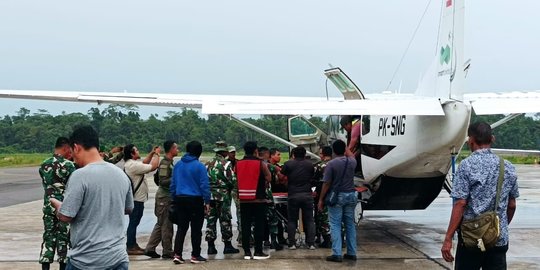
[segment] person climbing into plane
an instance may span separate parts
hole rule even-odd
[[[357,165],[355,171],[357,176],[363,176],[360,157],[361,155],[361,146],[362,124],[362,116],[358,115],[353,116],[351,115],[347,115],[341,117],[340,123],[341,127],[347,132],[347,147],[354,155],[357,161]]]

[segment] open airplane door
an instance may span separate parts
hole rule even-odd
[[[318,155],[320,147],[328,144],[327,137],[326,133],[325,133],[313,124],[304,117],[299,115],[288,119],[288,137],[290,142],[294,144],[299,146],[303,146],[307,150]]]
[[[345,100],[353,100],[366,99],[361,91],[351,79],[338,67],[335,68],[328,69],[324,71],[324,73],[328,79],[332,81],[333,83],[343,95]]]

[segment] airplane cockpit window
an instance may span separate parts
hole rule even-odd
[[[304,119],[300,117],[295,117],[290,120],[290,124],[291,134],[293,136],[301,136],[312,135],[316,134],[317,131],[315,127],[314,127]]]

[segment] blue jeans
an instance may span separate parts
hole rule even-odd
[[[332,255],[342,256],[342,240],[341,233],[342,229],[341,226],[343,221],[346,232],[345,239],[346,237],[347,255],[356,256],[356,230],[354,220],[354,210],[357,203],[357,191],[345,193],[341,191],[338,195],[338,200],[335,206],[328,206],[330,228],[332,244]]]
[[[129,268],[129,262],[122,262],[117,265],[113,267],[109,268],[104,269],[106,270],[128,270]],[[72,265],[68,259],[68,262],[66,266],[66,270],[83,270],[78,268],[77,268]]]
[[[127,230],[127,248],[131,248],[137,245],[136,234],[137,227],[139,224],[142,218],[144,210],[144,202],[142,202],[134,201],[134,207],[130,215],[129,216],[129,222]]]

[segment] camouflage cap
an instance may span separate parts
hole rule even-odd
[[[218,152],[223,151],[228,152],[228,150],[227,143],[224,141],[220,140],[220,141],[215,142],[216,146],[213,150],[215,151],[213,152]]]
[[[228,146],[227,148],[228,152],[236,152],[236,148],[233,146]]]

